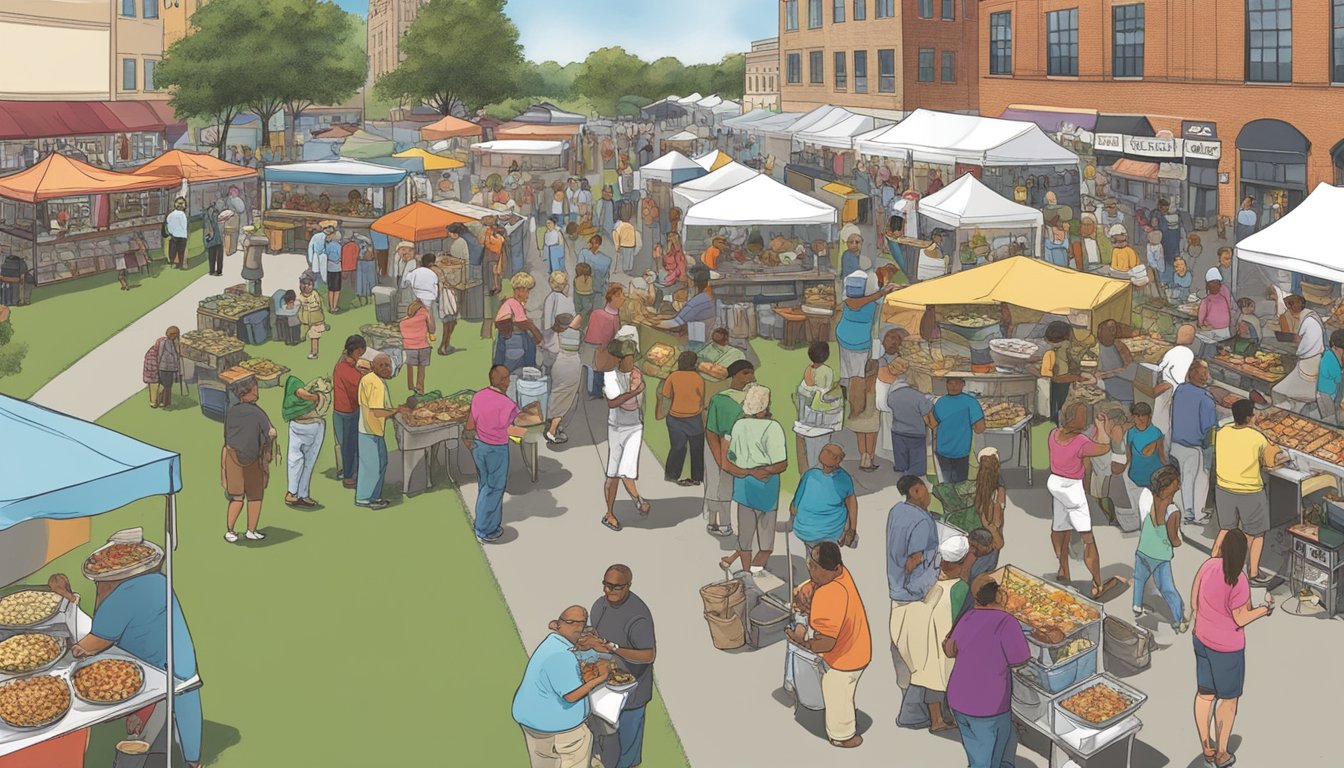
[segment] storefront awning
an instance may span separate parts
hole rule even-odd
[[[575,139],[579,134],[583,126],[576,124],[547,124],[525,123],[514,120],[503,124],[495,129],[494,134],[497,140],[533,140],[570,141]]]
[[[0,178],[0,197],[31,203],[71,196],[137,191],[175,187],[180,183],[178,179],[122,173],[102,169],[58,153],[53,153],[28,169]]]
[[[1017,120],[1034,123],[1048,133],[1056,133],[1062,130],[1065,125],[1071,125],[1091,132],[1098,123],[1098,113],[1094,110],[1077,110],[1031,105],[1011,105],[1000,115],[1001,119]]]
[[[271,165],[264,169],[264,181],[269,182],[278,182],[371,187],[396,185],[405,179],[408,172],[357,160],[344,159]]]
[[[1134,136],[1154,137],[1156,133],[1147,117],[1142,115],[1132,115],[1098,114],[1094,128],[1096,133],[1110,133]]]
[[[1127,158],[1122,158],[1114,163],[1109,169],[1110,174],[1144,182],[1153,182],[1157,180],[1160,168],[1158,164],[1139,161]]]
[[[1243,160],[1272,163],[1303,163],[1310,148],[1310,141],[1292,125],[1279,120],[1266,118],[1251,121],[1245,125],[1238,135],[1235,142]]]
[[[123,102],[40,102],[0,101],[0,140],[25,140],[79,136],[93,136],[133,132],[163,132],[168,125],[154,103],[133,101]]]

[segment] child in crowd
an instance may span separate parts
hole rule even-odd
[[[835,387],[835,371],[825,364],[830,357],[829,343],[817,340],[809,345],[808,354],[810,365],[804,369],[803,375],[797,390],[800,402],[799,409],[800,414],[805,406],[818,410],[830,410],[822,407],[822,397]]]
[[[1125,475],[1125,485],[1132,518],[1140,513],[1140,495],[1148,487],[1155,472],[1169,463],[1161,430],[1152,423],[1152,408],[1148,403],[1136,402],[1130,406],[1132,425],[1125,435],[1125,448],[1127,459],[1127,467]]]
[[[297,298],[296,292],[291,289],[285,291],[281,299],[281,304],[277,309],[278,325],[282,335],[282,340],[288,345],[293,345],[299,343],[299,333],[298,328],[299,324]]]
[[[1182,545],[1179,529],[1181,516],[1174,499],[1180,488],[1179,470],[1173,466],[1163,466],[1154,473],[1148,485],[1139,493],[1139,510],[1142,515],[1142,528],[1136,553],[1133,587],[1133,612],[1136,619],[1145,615],[1144,594],[1149,579],[1154,581],[1171,614],[1173,627],[1178,634],[1188,630],[1189,622],[1185,615],[1181,596],[1174,583],[1171,565],[1174,547]]]

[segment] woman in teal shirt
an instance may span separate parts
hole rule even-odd
[[[1175,548],[1181,544],[1179,531],[1180,517],[1174,499],[1180,488],[1179,470],[1173,466],[1163,466],[1154,473],[1148,487],[1140,493],[1139,510],[1142,515],[1141,532],[1135,560],[1133,591],[1133,612],[1136,619],[1145,615],[1144,592],[1150,577],[1155,583],[1171,613],[1173,627],[1177,633],[1184,633],[1189,627],[1180,593],[1175,586],[1171,566]]]
[[[835,332],[840,351],[840,377],[846,386],[852,386],[852,379],[863,377],[867,362],[872,358],[873,325],[879,305],[877,301],[896,288],[889,285],[865,296],[867,274],[857,270],[846,277],[844,281],[846,299],[841,305],[841,317]]]

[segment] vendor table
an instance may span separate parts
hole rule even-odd
[[[165,698],[167,687],[166,673],[141,661],[114,646],[107,651],[92,658],[103,659],[115,658],[138,661],[145,674],[144,686],[139,694],[119,704],[100,706],[88,704],[73,695],[70,710],[61,720],[50,726],[36,730],[19,730],[0,723],[0,757],[13,754],[32,746],[109,721],[121,718]],[[77,608],[71,608],[74,621],[67,621],[65,616],[60,615],[34,629],[58,629],[70,633],[72,626],[75,641],[90,632],[92,619]],[[77,661],[67,653],[56,666],[45,673],[70,679]],[[179,693],[184,688],[179,684]]]
[[[1288,576],[1288,584],[1292,593],[1297,594],[1304,589],[1309,589],[1319,596],[1328,617],[1340,613],[1340,589],[1344,574],[1344,544],[1331,548],[1322,544],[1319,537],[1319,527],[1314,525],[1298,524],[1287,528],[1292,540]]]
[[[329,220],[336,221],[339,230],[344,237],[354,231],[363,231],[367,233],[376,218],[369,218],[318,212],[300,211],[273,208],[264,212],[264,220],[279,223],[291,223],[298,226],[294,236],[307,237],[307,229],[315,230],[318,221]]]
[[[231,317],[198,307],[197,314],[198,330],[216,330],[239,339],[245,339],[245,332],[243,326],[243,321],[241,317]]]
[[[1155,331],[1165,337],[1173,338],[1176,330],[1182,324],[1195,323],[1196,315],[1182,311],[1178,307],[1162,304],[1138,303],[1133,308],[1134,324],[1146,331]]]
[[[457,483],[453,468],[455,453],[460,444],[464,426],[461,422],[450,422],[421,426],[411,425],[404,414],[399,413],[394,416],[394,428],[402,460],[403,492],[408,496],[432,487],[432,471],[436,454],[440,455],[442,462],[451,482]],[[411,489],[411,478],[415,470],[423,466],[425,473],[425,483],[423,488]]]
[[[992,435],[1009,437],[1013,448],[1009,455],[1003,458],[1004,463],[1011,459],[1015,459],[1019,467],[1025,465],[1029,487],[1034,484],[1033,452],[1030,426],[1033,418],[1030,414],[1010,426],[991,429],[987,427],[982,436],[982,445],[985,441],[983,438]]]
[[[721,276],[713,281],[714,296],[722,302],[751,301],[756,298],[771,299],[777,297],[780,302],[801,300],[806,287],[818,284],[833,285],[837,277],[834,273],[823,270],[760,272],[733,272],[720,270]]]
[[[1046,720],[1028,720],[1014,713],[1013,720],[1020,726],[1025,737],[1029,732],[1044,737],[1050,744],[1048,751],[1039,751],[1042,755],[1048,757],[1050,768],[1064,768],[1072,763],[1081,766],[1124,766],[1128,768],[1132,761],[1133,742],[1144,723],[1136,716],[1131,716],[1108,728],[1099,731],[1078,727],[1067,721],[1055,723],[1054,727]]]

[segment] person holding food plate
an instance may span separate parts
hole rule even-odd
[[[105,652],[114,647],[161,671],[167,668],[167,621],[164,597],[168,586],[165,575],[158,569],[161,555],[144,560],[135,567],[108,572],[107,578],[90,575],[97,587],[91,631],[70,648],[74,659],[85,659]],[[188,765],[194,768],[200,765],[203,718],[194,642],[175,593],[172,607],[173,669],[178,691],[185,681],[190,689],[174,696],[173,711],[179,746]],[[168,728],[150,735],[145,726],[155,721],[148,713],[154,708],[145,708],[126,718],[127,732],[132,736],[143,735],[162,752],[168,751]],[[47,586],[74,604],[79,603],[67,575],[58,573],[50,577]]]
[[[631,591],[633,577],[630,567],[615,563],[607,569],[602,580],[603,597],[595,601],[589,614],[592,631],[580,638],[577,644],[578,649],[608,653],[617,658],[633,677],[635,685],[624,702],[617,724],[615,736],[597,736],[595,752],[604,765],[613,768],[634,768],[641,764],[646,708],[652,697],[653,681],[652,667],[656,656],[655,626],[649,606]]]

